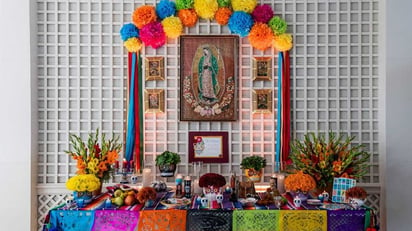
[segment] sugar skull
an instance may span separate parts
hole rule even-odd
[[[216,196],[216,199],[219,204],[223,202],[223,195],[220,193],[219,192]]]
[[[131,178],[131,183],[133,184],[137,184],[138,180],[138,176],[136,175],[132,175]]]
[[[300,207],[302,202],[300,198],[297,196],[296,196],[293,201],[295,206],[299,208]]]
[[[205,208],[210,207],[208,206],[209,204],[209,199],[205,197],[202,197],[201,200],[201,206]]]

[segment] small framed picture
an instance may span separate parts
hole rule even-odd
[[[189,163],[200,161],[204,163],[228,163],[229,158],[229,154],[228,132],[212,131],[205,131],[199,132],[189,132]]]
[[[146,89],[145,92],[145,113],[151,113],[164,112],[164,90],[162,89]]]
[[[164,57],[148,57],[146,58],[145,67],[145,79],[146,81],[153,80],[164,80]]]
[[[253,80],[271,80],[272,78],[272,58],[270,57],[254,57],[253,60]]]
[[[271,113],[272,111],[272,90],[270,89],[258,89],[253,91],[253,97],[252,95],[253,105],[253,113]]]

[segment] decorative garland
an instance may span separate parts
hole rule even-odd
[[[256,0],[177,0],[174,2],[167,0],[162,0],[155,6],[144,5],[139,7],[133,12],[132,19],[132,23],[125,24],[122,28],[120,32],[124,45],[129,52],[136,52],[140,50],[142,46],[150,46],[155,49],[162,47],[166,42],[168,38],[178,38],[183,32],[184,27],[191,27],[195,26],[199,18],[210,20],[214,20],[221,25],[228,25],[230,32],[244,38],[247,36],[252,47],[261,50],[265,50],[272,47],[280,52],[287,51],[292,48],[292,36],[286,33],[287,27],[286,21],[277,16],[275,16],[271,6],[266,4],[258,5]]]

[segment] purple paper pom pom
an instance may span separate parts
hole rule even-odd
[[[168,0],[162,0],[157,4],[156,9],[156,13],[160,19],[163,19],[167,17],[175,15],[176,11],[176,7],[175,2],[172,2]]]
[[[120,31],[121,38],[124,42],[125,41],[132,37],[139,37],[139,29],[133,24],[134,23],[124,24]]]
[[[140,39],[144,42],[146,46],[151,46],[155,49],[156,49],[164,45],[166,41],[166,36],[161,23],[159,22],[151,22],[143,27],[140,31]]]
[[[228,25],[231,32],[237,34],[242,37],[244,37],[248,35],[253,24],[253,20],[250,14],[247,13],[242,11],[235,11],[231,16],[229,19]]]
[[[256,6],[256,7],[252,13],[252,16],[255,22],[259,22],[266,23],[274,16],[274,13],[271,7],[272,6],[270,6],[266,4],[262,4],[264,5],[260,5]]]

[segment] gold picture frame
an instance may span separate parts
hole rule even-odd
[[[273,106],[272,101],[272,90],[270,89],[255,89],[257,90],[253,90],[252,100],[253,102],[253,113],[271,113],[272,111]]]
[[[164,90],[162,89],[146,89],[145,92],[145,98],[144,96],[145,102],[145,113],[151,113],[164,112]]]
[[[272,58],[270,57],[254,57],[253,60],[253,80],[271,80],[272,78]]]
[[[145,79],[146,81],[155,80],[164,80],[164,57],[146,57],[145,62]]]

